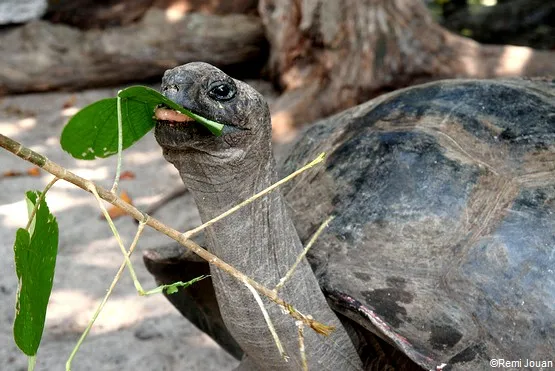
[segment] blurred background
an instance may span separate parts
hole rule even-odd
[[[179,64],[201,60],[215,65],[233,76],[248,81],[266,96],[272,112],[275,148],[279,159],[300,130],[309,123],[392,90],[443,78],[486,78],[555,75],[555,0],[353,0],[341,2],[332,0],[99,0],[0,0],[0,132],[41,153],[82,176],[110,187],[116,160],[75,161],[59,148],[59,136],[66,121],[86,104],[114,95],[124,86],[143,84],[157,88],[162,72]],[[49,193],[48,202],[60,225],[59,257],[43,342],[38,357],[37,370],[59,370],[104,294],[121,261],[120,252],[92,197],[61,181]],[[186,321],[163,297],[138,298],[129,278],[125,276],[74,363],[74,370],[222,370],[234,368],[236,361]],[[4,258],[0,262],[0,355],[5,370],[25,370],[26,361],[14,344],[11,332],[17,283],[14,270],[12,248],[16,229],[26,223],[27,213],[23,198],[25,190],[43,188],[52,177],[6,152],[0,150],[0,252]],[[164,161],[151,134],[125,153],[122,186],[130,201],[143,210],[181,188],[177,171]],[[186,193],[157,212],[157,218],[183,231],[200,222],[192,200]],[[141,249],[170,242],[166,238],[147,230],[133,259],[144,287],[155,285],[142,263]],[[137,226],[126,216],[116,219],[116,226],[129,244]]]

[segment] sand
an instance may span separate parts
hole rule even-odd
[[[103,296],[122,260],[121,253],[92,196],[68,183],[61,181],[48,193],[47,202],[58,221],[60,229],[59,251],[52,295],[50,299],[44,336],[39,350],[36,370],[63,370],[67,358]],[[109,302],[74,360],[72,371],[127,370],[134,371],[165,370],[231,370],[238,362],[180,315],[163,296],[138,297],[129,275],[125,273]],[[103,89],[76,93],[48,93],[6,97],[0,100],[0,132],[43,154],[81,176],[95,181],[107,188],[111,187],[115,166],[115,159],[80,161],[73,159],[59,147],[59,137],[66,120],[79,108],[98,99],[115,96],[117,89]],[[24,227],[27,217],[23,199],[25,190],[43,189],[52,176],[42,171],[40,176],[4,177],[0,178],[0,328],[0,370],[27,370],[27,360],[13,342],[12,329],[17,282],[13,260],[13,242],[17,228]],[[125,154],[123,170],[135,174],[135,179],[122,181],[120,187],[128,192],[136,206],[142,209],[180,185],[180,180],[175,169],[162,158],[161,151],[150,133]],[[198,225],[199,219],[190,196],[185,196],[161,210],[156,216],[176,229],[185,230]],[[142,263],[141,250],[170,242],[169,238],[147,228],[132,259],[140,281],[146,289],[154,288],[154,281]],[[25,171],[32,166],[0,148],[0,174],[9,171]],[[125,242],[130,243],[136,231],[136,224],[128,217],[122,217],[115,223]]]

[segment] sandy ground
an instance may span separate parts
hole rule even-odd
[[[95,199],[87,193],[61,180],[48,194],[47,201],[51,210],[57,218],[60,228],[59,251],[53,291],[50,299],[45,330],[38,356],[37,370],[62,370],[69,354],[103,296],[122,260],[121,254],[107,224],[101,218]],[[72,370],[79,371],[123,370],[141,371],[158,370],[230,370],[238,363],[210,339],[178,314],[162,295],[138,297],[129,277],[126,273],[74,361]],[[79,161],[73,159],[59,147],[59,138],[63,125],[76,109],[101,98],[115,96],[117,89],[103,89],[74,94],[68,93],[33,94],[0,99],[0,132],[15,139],[82,176],[109,188],[114,174],[115,159]],[[0,177],[0,330],[0,370],[26,370],[27,360],[17,348],[12,337],[12,328],[17,281],[14,269],[12,248],[16,229],[25,225],[27,217],[23,199],[25,190],[42,189],[52,177],[43,171],[40,177]],[[162,159],[160,150],[151,133],[125,153],[123,170],[133,171],[135,179],[122,181],[120,187],[128,192],[136,206],[144,208],[178,186],[180,181],[176,170]],[[185,196],[166,207],[156,215],[159,219],[180,230],[190,229],[199,222],[191,196]],[[154,288],[153,279],[142,264],[141,249],[170,242],[169,238],[147,228],[132,259],[144,288]],[[26,170],[32,166],[0,148],[0,172]],[[129,217],[117,219],[116,225],[127,244],[131,242],[137,227]],[[64,103],[75,99],[74,107],[64,108]]]

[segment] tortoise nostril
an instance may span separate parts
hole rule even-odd
[[[172,84],[164,86],[162,90],[165,92],[172,91],[178,92],[180,90],[178,85]]]
[[[162,94],[167,98],[174,101],[177,99],[180,89],[178,85],[173,84],[169,84],[162,87]]]

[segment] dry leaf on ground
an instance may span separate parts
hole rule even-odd
[[[123,210],[118,207],[114,206],[112,206],[107,209],[108,213],[112,219],[115,219],[125,215],[127,215],[127,213]],[[132,205],[133,203],[131,198],[127,192],[122,190],[121,194],[119,196],[122,200]],[[100,217],[103,218],[103,215]]]

